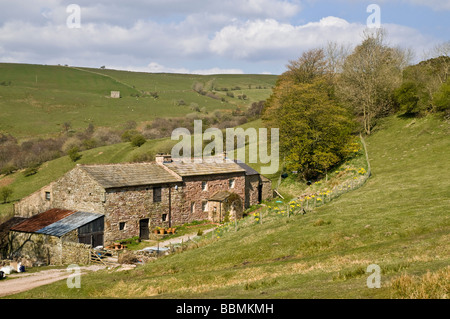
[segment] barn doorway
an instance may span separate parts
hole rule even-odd
[[[141,219],[139,222],[139,238],[142,239],[149,239],[149,219]]]
[[[104,242],[104,218],[103,216],[91,222],[78,228],[78,242],[81,243],[91,245],[92,247],[103,246]]]

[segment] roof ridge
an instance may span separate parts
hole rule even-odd
[[[158,164],[155,162],[126,162],[122,163],[106,163],[100,164],[102,163],[90,164],[77,164],[77,167],[81,167],[94,166],[113,166],[132,165],[153,165]]]

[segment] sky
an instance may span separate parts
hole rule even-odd
[[[129,1],[107,0],[55,0],[11,1],[0,0],[0,62],[79,66],[149,72],[191,73],[196,74],[280,74],[284,72],[289,61],[297,59],[306,50],[325,46],[331,41],[351,47],[359,45],[365,28],[383,27],[387,32],[387,41],[390,45],[412,49],[417,62],[423,59],[434,46],[450,40],[450,0],[334,0],[139,0]]]

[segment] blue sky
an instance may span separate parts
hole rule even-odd
[[[149,72],[171,72],[204,74],[221,73],[282,73],[289,60],[296,59],[306,50],[323,46],[332,41],[352,47],[359,44],[369,16],[368,5],[375,4],[380,8],[381,26],[388,31],[387,39],[390,44],[414,50],[416,62],[421,60],[434,46],[449,40],[450,28],[450,0],[382,0],[378,1],[348,0],[325,1],[315,0],[149,0],[122,1],[112,0],[91,1],[87,0],[62,0],[8,1],[0,0],[0,62],[34,63],[39,64],[66,64],[76,66],[101,67]],[[69,4],[75,4],[80,11],[68,10]]]

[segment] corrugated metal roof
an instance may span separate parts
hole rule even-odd
[[[183,180],[174,174],[172,174],[156,163],[131,163],[127,164],[94,165],[79,165],[78,167],[85,171],[103,187],[105,188],[114,188],[132,186],[140,186],[167,183],[180,182]]]
[[[245,172],[245,170],[238,165],[232,161],[225,161],[217,163],[215,162],[202,161],[204,162],[190,162],[192,163],[178,162],[164,163],[165,166],[176,173],[181,176],[195,176],[200,175],[221,174],[232,173]]]
[[[81,212],[75,212],[75,213],[67,217],[45,227],[35,232],[37,233],[60,237],[68,233],[69,232],[87,224],[103,216],[102,214],[91,213]]]
[[[31,217],[27,219],[19,224],[13,226],[10,230],[16,231],[33,233],[43,228],[69,216],[75,213],[74,211],[67,210],[54,208],[47,211]]]

